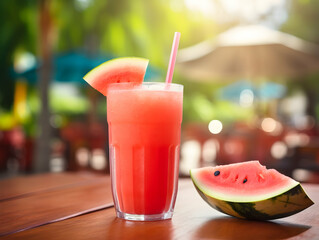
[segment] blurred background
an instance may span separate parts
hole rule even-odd
[[[82,78],[89,70],[105,61],[115,57],[135,56],[151,59],[145,81],[164,81],[168,63],[174,31],[182,32],[173,82],[184,84],[184,110],[182,129],[180,175],[187,177],[190,168],[246,161],[256,159],[268,167],[272,167],[302,182],[319,182],[319,133],[318,129],[319,107],[319,1],[309,0],[153,0],[148,1],[138,0],[34,0],[22,1],[0,1],[1,22],[0,31],[0,65],[1,77],[0,100],[0,178],[45,172],[86,171],[105,173],[109,171],[105,96],[90,88]]]

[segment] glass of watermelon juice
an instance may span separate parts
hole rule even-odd
[[[110,163],[113,195],[117,216],[129,220],[147,221],[167,219],[172,218],[177,192],[179,165],[180,134],[181,130],[183,97],[183,86],[178,84],[150,83],[137,84],[131,83],[119,83],[109,85],[107,99],[107,118],[109,126]]]

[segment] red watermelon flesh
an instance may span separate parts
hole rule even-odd
[[[215,197],[222,200],[231,200],[236,202],[249,201],[256,201],[265,199],[282,193],[294,187],[300,183],[280,173],[274,169],[266,169],[266,167],[261,165],[258,161],[250,161],[248,162],[238,163],[221,166],[201,168],[202,169],[195,169],[191,171],[191,175],[194,176],[198,187],[208,194],[211,193]]]
[[[148,59],[133,57],[127,57],[123,58],[119,58],[113,59],[102,64],[98,66],[92,70],[83,77],[85,81],[86,81],[94,88],[106,96],[109,85],[113,83],[124,83],[122,82],[142,83],[145,75],[149,60]]]

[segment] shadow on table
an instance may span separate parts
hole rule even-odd
[[[105,239],[110,239],[114,240],[116,239],[123,240],[150,239],[154,240],[158,239],[162,239],[169,240],[173,238],[173,228],[171,220],[155,221],[150,222],[128,221],[122,219],[116,218],[110,223],[108,234],[110,236]]]
[[[240,240],[242,239],[247,240],[252,239],[256,240],[269,239],[284,239],[293,237],[298,235],[306,231],[311,228],[310,226],[295,224],[291,224],[282,222],[278,223],[269,221],[270,222],[254,221],[244,220],[228,217],[224,217],[220,218],[214,219],[208,221],[199,227],[195,233],[193,239],[233,239]]]

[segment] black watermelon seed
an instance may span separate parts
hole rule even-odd
[[[244,178],[243,183],[246,183],[247,181],[247,179],[245,179]]]
[[[215,171],[214,174],[216,176],[218,176],[220,173],[220,171]]]

